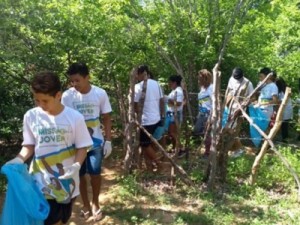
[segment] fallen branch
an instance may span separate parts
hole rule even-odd
[[[248,121],[250,124],[252,126],[264,137],[265,141],[261,149],[260,153],[256,156],[255,161],[252,167],[252,172],[250,178],[250,184],[252,185],[255,183],[257,171],[260,162],[265,154],[267,150],[268,145],[270,145],[275,154],[277,155],[292,175],[294,178],[297,184],[298,188],[298,202],[300,199],[300,183],[299,178],[295,170],[284,157],[277,149],[274,144],[272,140],[276,133],[280,127],[284,108],[286,104],[291,91],[291,89],[287,87],[284,98],[279,108],[275,122],[275,124],[268,135],[265,134],[253,121],[247,114],[239,102],[235,100],[243,115]]]
[[[175,170],[180,176],[182,180],[186,185],[191,186],[195,186],[194,182],[191,180],[187,174],[184,169],[177,164],[175,162],[168,154],[164,149],[152,135],[139,123],[135,120],[136,125],[143,131],[158,148],[163,154],[171,163],[175,169]]]

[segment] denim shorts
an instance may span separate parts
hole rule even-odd
[[[179,125],[181,125],[181,124],[183,120],[183,113],[182,111],[178,111],[176,112],[177,116],[177,120]],[[169,112],[168,110],[167,115],[167,117],[170,117],[170,123],[175,123],[175,113],[173,112]]]
[[[82,176],[86,174],[87,173],[91,175],[97,175],[101,174],[101,169],[103,157],[103,150],[102,145],[101,147],[91,150],[87,153],[87,156],[81,167],[79,175]]]

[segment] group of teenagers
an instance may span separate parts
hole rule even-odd
[[[163,135],[172,141],[172,149],[176,149],[179,158],[186,153],[180,142],[180,126],[183,120],[183,108],[187,99],[187,95],[181,85],[182,77],[178,75],[169,76],[168,83],[170,91],[169,95],[164,95],[159,83],[151,78],[151,74],[147,66],[143,65],[138,68],[136,73],[138,82],[135,87],[135,96],[136,112],[139,108],[138,105],[140,102],[145,82],[147,82],[143,111],[141,112],[142,116],[141,125],[154,137],[159,140],[162,138],[162,134],[158,135],[157,132],[162,126],[167,135]],[[250,100],[252,109],[259,111],[262,114],[254,114],[261,116],[260,120],[266,120],[267,126],[270,127],[280,104],[283,99],[287,85],[284,80],[276,75],[276,72],[266,67],[260,70],[258,74],[259,86],[268,76],[268,79],[262,84],[260,89],[257,94],[252,96]],[[209,154],[211,145],[211,136],[210,131],[207,127],[212,110],[213,82],[213,77],[211,72],[206,69],[201,69],[198,73],[198,80],[199,92],[197,96],[198,107],[198,111],[193,130],[194,135],[204,138],[205,151],[202,157],[207,158]],[[246,78],[242,69],[236,66],[233,70],[226,89],[224,101],[227,114],[223,114],[222,127],[227,124],[229,115],[234,113],[240,103],[250,95],[254,90],[252,82]],[[151,161],[154,171],[158,166],[160,157],[156,152],[155,147],[152,143],[150,138],[145,132],[141,131],[140,143],[146,158]],[[291,99],[289,97],[283,113],[281,129],[282,142],[286,142],[289,135],[289,125],[293,116],[293,108]],[[239,155],[243,149],[239,137],[234,140],[234,147]],[[236,121],[229,125],[233,128],[237,125]],[[208,131],[208,135],[204,134]],[[165,144],[164,140],[161,144]]]
[[[105,90],[90,83],[89,67],[83,63],[72,63],[66,71],[72,86],[62,93],[62,85],[58,75],[52,72],[41,72],[36,74],[31,81],[31,86],[35,107],[25,113],[23,121],[23,137],[22,148],[15,158],[8,161],[5,165],[30,163],[29,171],[39,191],[43,193],[49,205],[49,213],[44,222],[45,225],[56,225],[67,224],[72,214],[72,208],[77,196],[81,196],[83,205],[79,215],[84,219],[92,219],[97,222],[103,217],[99,202],[101,178],[101,167],[103,158],[107,158],[112,153],[111,136],[111,116],[112,108],[107,94]],[[92,191],[92,198],[90,203],[88,192],[89,184]],[[88,174],[90,179],[86,179]],[[103,124],[103,132],[101,128]]]
[[[31,89],[36,106],[25,113],[23,121],[23,137],[22,148],[15,158],[9,160],[6,164],[21,164],[30,162],[30,172],[39,190],[43,193],[49,204],[50,210],[47,218],[44,222],[45,225],[55,225],[66,224],[72,215],[72,208],[77,196],[81,196],[83,205],[79,215],[86,220],[92,217],[94,221],[101,220],[103,216],[99,203],[99,199],[101,179],[101,167],[103,158],[107,158],[112,153],[111,134],[111,115],[112,110],[108,95],[105,90],[90,83],[90,76],[89,69],[86,64],[77,62],[70,65],[67,71],[71,86],[63,93],[60,78],[54,72],[39,72],[32,78]],[[148,132],[140,131],[140,146],[147,162],[151,162],[154,170],[158,168],[160,161],[156,150],[148,133],[155,136],[158,127],[166,127],[168,136],[174,147],[181,149],[180,138],[178,138],[180,126],[183,120],[183,108],[187,98],[181,85],[182,77],[178,75],[171,75],[168,81],[170,93],[165,95],[159,82],[153,79],[147,65],[140,65],[134,70],[136,81],[134,93],[135,112],[141,116],[141,126]],[[198,114],[194,129],[194,134],[203,136],[208,119],[212,109],[212,75],[210,71],[203,69],[198,72],[199,91],[198,96]],[[278,102],[284,92],[285,85],[280,86],[280,79],[276,80],[273,75],[264,85],[260,92],[256,106],[261,108],[271,120],[273,108]],[[235,68],[229,81],[226,93],[226,102],[230,102],[233,97],[245,97],[253,91],[253,85],[244,75],[240,68]],[[272,71],[263,67],[258,76],[261,81]],[[209,154],[211,139],[209,134],[205,141],[205,155]],[[88,193],[89,180],[92,192],[91,204]],[[288,128],[283,123],[284,134],[288,134]],[[288,102],[287,115],[291,110]],[[289,115],[282,120],[286,121],[290,119]],[[143,107],[139,106],[143,100]],[[236,107],[234,102],[231,107]],[[91,179],[86,179],[88,174]]]

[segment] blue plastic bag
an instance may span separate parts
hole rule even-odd
[[[269,121],[270,122],[267,115],[259,108],[254,108],[251,104],[249,107],[249,114],[253,121],[261,130],[265,132],[267,129],[269,125]],[[260,146],[262,140],[262,136],[261,135],[254,127],[250,125],[250,133],[251,139],[254,144],[257,148]]]
[[[226,123],[227,125],[229,115],[229,111],[228,107],[225,107],[224,110],[222,117],[222,128],[225,127]]]
[[[163,136],[165,133],[166,132],[168,131],[170,123],[171,123],[171,117],[167,116],[164,121],[164,126],[158,126],[155,131],[154,130],[153,136],[156,140],[160,140]]]
[[[48,216],[50,208],[48,203],[41,191],[37,187],[32,177],[28,172],[26,164],[8,164],[1,167],[1,173],[5,174],[8,180],[7,190],[6,195],[4,206],[2,212],[0,223],[2,225],[43,225],[45,220]]]

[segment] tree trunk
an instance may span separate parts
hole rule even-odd
[[[263,144],[259,153],[256,157],[252,167],[250,179],[250,184],[253,185],[256,181],[257,173],[260,163],[268,149],[270,142],[275,136],[280,128],[282,120],[283,112],[291,92],[291,90],[290,88],[286,88],[286,90],[284,98],[278,110],[274,126],[273,126],[268,135],[268,136],[263,132],[265,139],[266,139]]]
[[[129,174],[131,171],[133,163],[134,146],[133,145],[133,135],[135,126],[134,119],[135,121],[134,102],[134,97],[135,77],[135,71],[134,69],[131,73],[130,78],[130,86],[128,98],[128,104],[129,108],[128,113],[128,123],[125,129],[124,133],[125,133],[126,153],[124,161],[124,168],[126,173]]]

